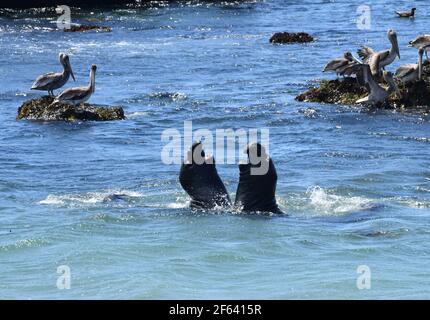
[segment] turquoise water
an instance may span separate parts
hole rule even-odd
[[[415,1],[418,8],[416,20],[394,18],[393,10],[409,7],[408,2],[372,1],[372,29],[363,31],[356,27],[356,10],[362,1],[282,1],[268,0],[232,3],[193,2],[186,4],[157,3],[150,6],[90,11],[71,9],[75,22],[87,21],[113,27],[111,33],[66,33],[54,31],[56,15],[51,11],[1,12],[0,24],[0,298],[47,299],[76,299],[105,298],[112,299],[317,298],[430,298],[430,292],[430,209],[430,117],[423,113],[403,113],[392,111],[365,111],[353,106],[300,103],[293,99],[317,79],[334,77],[320,73],[327,60],[366,43],[378,49],[389,48],[385,33],[388,28],[397,29],[402,59],[388,68],[393,71],[399,64],[416,62],[416,50],[405,47],[417,34],[428,32],[430,5],[425,1]],[[188,199],[178,183],[179,165],[164,165],[160,158],[162,131],[171,127],[182,131],[184,120],[192,120],[194,129],[270,128],[270,152],[278,171],[278,203],[287,215],[278,217],[240,215],[234,212],[193,212],[186,207]],[[60,69],[56,56],[61,51],[68,52],[79,84],[86,83],[90,64],[97,63],[96,91],[91,102],[124,106],[126,121],[100,123],[45,123],[14,120],[17,108],[26,100],[41,95],[28,89],[40,73]],[[271,34],[277,31],[306,31],[318,38],[313,44],[280,46],[268,44]],[[238,180],[238,165],[218,165],[218,171],[233,199]],[[57,289],[57,267],[67,265],[71,272],[70,290]],[[371,269],[371,289],[359,290],[356,284],[360,264]]]

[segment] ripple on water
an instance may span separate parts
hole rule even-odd
[[[29,248],[39,247],[45,245],[49,243],[46,239],[42,238],[31,238],[27,239],[24,239],[18,240],[14,242],[2,245],[0,245],[0,251],[11,251]]]
[[[387,132],[369,132],[369,135],[373,135],[373,136],[395,140],[400,141],[412,141],[424,143],[430,143],[430,137],[409,136],[401,135],[396,134]]]

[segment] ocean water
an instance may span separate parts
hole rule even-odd
[[[0,21],[0,298],[25,299],[214,299],[218,298],[335,299],[430,298],[430,117],[427,113],[365,110],[352,106],[296,102],[294,98],[319,79],[335,77],[321,72],[326,61],[365,43],[378,49],[389,48],[386,29],[397,29],[402,58],[387,68],[392,71],[402,63],[415,63],[417,51],[406,47],[409,40],[428,30],[429,2],[416,0],[417,16],[415,20],[395,18],[393,10],[410,7],[409,1],[371,1],[371,29],[356,28],[357,10],[363,1],[333,1],[319,0],[285,1],[268,0],[264,1],[170,3],[93,10],[72,8],[72,21],[94,23],[112,27],[112,32],[65,33],[55,29],[57,15],[51,10],[1,11]],[[263,128],[270,129],[270,152],[278,171],[277,198],[284,216],[244,215],[228,211],[194,212],[187,208],[188,197],[178,183],[179,165],[166,165],[161,161],[162,131],[171,127],[182,132],[185,120],[192,121],[194,129]],[[68,52],[79,85],[87,83],[89,66],[97,63],[96,91],[90,102],[123,106],[128,120],[102,123],[46,123],[15,120],[19,105],[44,93],[28,90],[38,74],[61,69],[56,57],[60,51]],[[318,39],[312,44],[272,45],[267,40],[276,31],[307,31]],[[219,165],[218,171],[233,199],[238,180],[238,167],[234,164]],[[370,271],[370,290],[357,288],[357,267],[365,265]],[[70,289],[59,289],[57,267],[66,265],[70,270]]]

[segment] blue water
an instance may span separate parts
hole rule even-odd
[[[0,298],[27,299],[107,298],[111,299],[220,298],[342,298],[430,298],[430,122],[430,116],[422,112],[368,111],[352,106],[295,102],[294,97],[308,88],[317,79],[334,77],[320,73],[327,60],[365,43],[378,49],[390,47],[385,35],[388,28],[397,29],[402,59],[388,68],[393,70],[402,63],[414,63],[417,58],[416,50],[405,47],[416,35],[427,32],[430,3],[416,0],[417,18],[413,20],[395,18],[392,11],[409,7],[409,1],[371,1],[372,23],[370,31],[356,28],[356,9],[363,1],[328,1],[320,0],[286,1],[267,0],[223,3],[193,2],[186,4],[157,3],[149,6],[91,11],[72,9],[73,22],[88,22],[112,27],[112,32],[65,33],[54,29],[56,16],[52,11],[2,11],[0,22]],[[240,215],[234,212],[193,212],[187,208],[188,198],[178,183],[179,165],[165,165],[161,160],[161,133],[170,127],[183,131],[183,120],[192,120],[194,129],[270,128],[270,152],[278,171],[277,199],[286,216],[277,217]],[[128,120],[102,123],[46,123],[15,120],[17,108],[26,100],[39,97],[42,93],[29,90],[33,80],[42,73],[61,69],[56,57],[60,51],[68,52],[79,85],[86,83],[90,64],[97,64],[96,90],[90,102],[123,106]],[[313,44],[280,46],[267,43],[275,31],[306,31],[318,38]],[[233,199],[238,179],[237,164],[218,165],[219,173]],[[358,290],[356,283],[358,265],[367,265],[371,271],[371,289]],[[66,265],[71,269],[71,289],[57,289],[57,266]]]

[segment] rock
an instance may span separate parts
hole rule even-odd
[[[333,80],[321,80],[318,87],[312,88],[306,92],[296,97],[296,101],[315,102],[319,102],[335,104],[353,104],[359,99],[365,97],[367,93],[366,89],[360,86],[357,82],[355,78],[349,78],[351,77],[340,80],[339,79]]]
[[[287,43],[303,43],[312,42],[315,40],[312,36],[307,33],[301,32],[297,33],[279,32],[274,34],[273,34],[269,41],[272,43],[284,44]]]
[[[61,0],[63,1],[53,0],[2,0],[0,3],[0,8],[20,8],[51,7],[55,7],[60,4],[72,6],[77,7],[97,7],[113,5],[124,5],[136,2],[136,0],[102,0],[104,1],[96,0]],[[151,0],[140,0],[140,2],[148,2]]]
[[[93,30],[99,32],[101,31],[106,32],[111,32],[112,30],[110,27],[93,25],[72,25],[70,29],[64,29],[64,32],[83,32]]]
[[[368,95],[367,90],[358,84],[355,78],[349,78],[330,80],[320,80],[319,86],[312,88],[296,97],[296,101],[314,102],[336,104],[346,104],[348,105],[355,104],[357,100],[362,98]],[[387,108],[410,108],[421,107],[430,108],[430,63],[425,63],[423,74],[423,80],[410,83],[405,86],[398,82],[397,84],[402,96],[398,98],[393,92],[387,102],[379,106]]]
[[[44,96],[38,99],[34,99],[24,102],[18,110],[17,119],[39,120],[44,121],[102,121],[121,120],[125,119],[124,112],[121,107],[109,107],[97,105],[84,104],[79,106],[75,106],[58,103],[51,105],[53,101],[53,98],[48,96]]]
[[[407,85],[403,88],[401,86],[400,89],[402,95],[401,99],[391,98],[389,102],[391,106],[405,108],[424,107],[428,110],[430,110],[430,83],[424,79],[420,81],[414,82]]]

